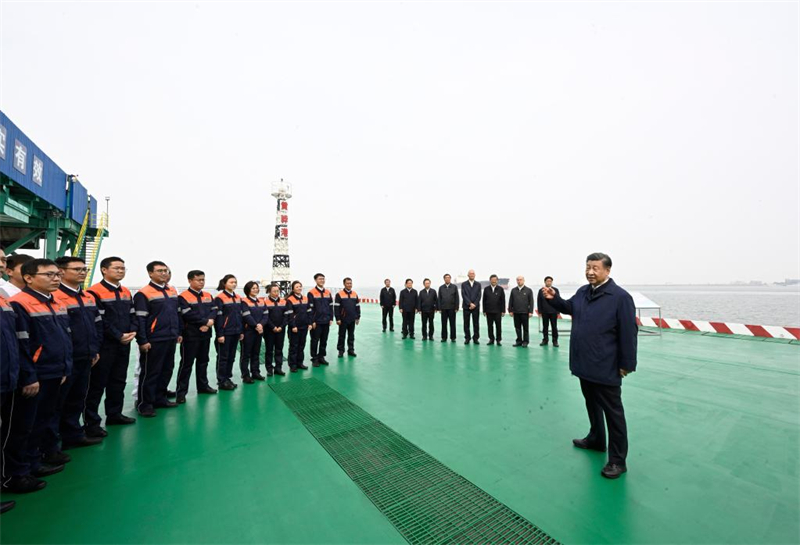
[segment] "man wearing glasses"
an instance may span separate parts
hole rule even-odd
[[[104,333],[98,362],[91,368],[89,385],[84,413],[84,419],[87,437],[103,437],[108,434],[101,425],[102,420],[99,414],[99,405],[105,391],[105,403],[106,425],[123,425],[135,423],[135,419],[122,414],[124,395],[128,373],[131,343],[136,336],[137,327],[131,292],[120,283],[126,276],[125,261],[119,257],[113,256],[102,259],[100,266],[103,279],[87,290],[95,297],[101,315]]]
[[[103,333],[102,320],[94,297],[83,291],[82,286],[88,272],[85,262],[82,258],[73,255],[57,258],[56,263],[62,275],[61,284],[53,297],[67,308],[71,331],[73,371],[61,388],[59,402],[60,420],[59,427],[62,444],[61,450],[94,445],[102,441],[101,437],[88,437],[80,421],[82,415],[90,377],[91,368],[99,359],[99,351]],[[69,461],[69,456],[61,452],[44,452],[46,463],[64,463]]]
[[[67,308],[52,296],[59,287],[61,274],[54,261],[46,259],[34,259],[24,264],[21,270],[26,287],[9,301],[16,315],[16,333],[19,345],[21,394],[16,401],[5,442],[23,445],[24,456],[13,460],[15,451],[4,450],[3,489],[14,492],[29,492],[43,488],[46,484],[38,478],[58,473],[64,469],[63,463],[45,463],[41,453],[58,452],[57,406],[60,388],[72,371],[72,343]]]
[[[146,266],[151,281],[134,295],[134,307],[137,320],[137,341],[140,352],[140,377],[137,393],[137,410],[142,417],[156,417],[155,408],[173,408],[179,405],[167,399],[162,371],[166,366],[173,367],[175,361],[169,361],[170,357],[174,358],[176,344],[181,342],[181,325],[177,291],[167,283],[171,273],[166,264],[160,261],[152,261]]]

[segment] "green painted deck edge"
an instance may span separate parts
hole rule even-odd
[[[557,541],[531,522],[468,480],[456,473],[365,411],[332,388],[314,378],[270,385],[272,389],[355,483],[411,545],[435,543],[504,543],[558,545]]]

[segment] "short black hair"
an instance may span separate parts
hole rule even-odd
[[[273,282],[267,286],[267,293],[270,293],[272,290],[272,288],[276,288],[280,289],[280,288],[279,284]]]
[[[452,276],[448,273],[446,273],[443,275],[443,279],[447,277],[451,277]]]
[[[384,280],[384,282],[389,281],[391,281],[391,279],[387,278]]]
[[[84,259],[80,257],[76,256],[64,256],[58,257],[55,261],[56,265],[60,268],[64,268],[71,263],[75,262],[79,262],[84,264],[86,263]]]
[[[57,266],[55,261],[48,259],[36,258],[38,259],[31,258],[30,260],[26,260],[22,266],[21,271],[23,275],[34,275],[39,272],[39,267]]]
[[[343,284],[344,284],[348,281],[352,282],[352,278],[348,277],[345,277],[343,280]]]
[[[495,274],[493,274],[489,277],[490,281],[492,278],[497,278],[499,277]]]
[[[249,281],[245,284],[244,288],[244,292],[245,296],[249,296],[250,294],[250,290],[251,290],[253,286],[257,286],[259,282],[253,281]]]
[[[553,280],[553,277],[549,276],[546,276],[544,279],[545,283],[549,278],[549,280]]]
[[[599,252],[595,252],[587,256],[586,261],[602,261],[604,267],[610,269],[612,266],[612,262],[611,258],[607,254]]]
[[[151,261],[151,262],[147,264],[146,269],[148,273],[153,273],[156,266],[160,266],[167,267],[166,263],[165,263],[161,261]]]
[[[423,285],[425,281],[430,282],[430,279],[429,278],[425,278],[423,281]]]
[[[101,270],[110,268],[111,264],[118,261],[124,264],[125,263],[123,259],[119,257],[115,256],[105,257],[100,263]]]
[[[188,272],[187,277],[188,280],[192,280],[197,277],[200,276],[205,276],[205,273],[201,270],[192,270]]]
[[[314,278],[315,282],[319,277],[325,277],[325,275],[321,273],[316,273],[313,278]]]
[[[12,270],[18,266],[34,260],[32,256],[25,254],[13,254],[7,257],[7,269]]]
[[[232,278],[235,278],[235,275],[231,274],[226,274],[219,282],[217,289],[218,291],[222,291],[225,290],[225,286],[228,281]]]
[[[408,282],[412,282],[413,284],[413,280],[411,278],[407,278],[405,281],[406,285]]]

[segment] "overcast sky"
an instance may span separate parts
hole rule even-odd
[[[121,255],[128,261],[130,286],[146,281],[145,262],[161,258],[174,269],[178,285],[189,268],[203,268],[214,280],[229,272],[244,280],[270,278],[275,210],[269,183],[282,177],[295,186],[290,205],[290,252],[294,276],[309,284],[312,273],[323,270],[336,285],[343,275],[354,276],[356,286],[375,286],[385,278],[455,275],[474,267],[479,277],[526,275],[532,284],[548,273],[563,282],[581,280],[586,254],[603,250],[614,258],[613,276],[621,283],[704,282],[800,277],[800,186],[798,176],[798,3],[781,3],[386,3],[3,3],[0,15],[0,108],[67,172],[76,174],[98,200],[111,195],[111,236],[103,245],[102,255]]]

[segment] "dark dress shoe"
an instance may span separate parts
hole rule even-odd
[[[246,384],[254,384],[255,382],[253,378],[249,377],[243,377],[242,381]]]
[[[454,342],[452,343],[456,342],[456,339],[451,339],[451,342]]]
[[[502,346],[500,341],[498,341],[496,342],[497,346]]]
[[[170,399],[178,397],[176,391],[168,390],[167,389],[166,396],[166,397]]]
[[[412,333],[412,335],[410,335],[410,339],[413,339],[411,340],[415,339],[415,337]]]
[[[235,388],[238,388],[238,384],[233,382],[230,380],[226,381]]]
[[[235,388],[231,382],[227,381],[220,384],[219,385],[219,390],[230,391],[234,390]]]
[[[530,345],[529,344],[528,342],[523,342],[521,346],[526,348]]]
[[[322,365],[319,362],[315,361],[313,363],[312,361],[312,366],[316,368],[316,367],[320,367]]]
[[[274,375],[281,376],[285,376],[286,374],[283,370],[279,369],[278,369],[274,371]]]
[[[582,449],[599,451],[600,452],[606,452],[606,446],[591,443],[585,438],[581,439],[573,439],[573,444],[574,446]]]
[[[422,339],[422,341],[426,341],[428,340],[427,336],[423,336]]]
[[[542,341],[540,344],[540,346],[544,346],[548,345],[548,341]]]
[[[2,501],[4,502],[0,502],[0,514],[4,513],[9,511],[15,507],[16,503],[15,501]]]
[[[601,470],[601,475],[609,479],[615,479],[627,471],[626,465],[613,464],[609,463]]]
[[[343,351],[339,351],[338,354],[338,358],[343,358],[344,354],[344,352]]]
[[[181,395],[176,398],[176,403],[179,404],[185,404],[186,402],[186,397]]]
[[[348,354],[348,356],[353,357],[357,357],[357,353],[356,355],[355,351],[349,351]]]
[[[265,377],[259,373],[254,373],[252,376],[253,379],[258,381],[262,381],[266,380],[266,377]]]
[[[441,339],[441,340],[442,343],[446,343],[447,341],[447,339]]]
[[[65,464],[71,461],[71,457],[67,454],[61,451],[56,452],[42,457],[42,462],[46,464],[51,465]]]
[[[174,408],[178,406],[177,402],[167,401],[166,402],[160,403],[154,405],[155,408]]]
[[[321,365],[329,365],[329,362],[323,357],[317,359]]]
[[[98,437],[102,438],[107,436],[108,434],[106,430],[100,426],[90,426],[85,429],[85,433],[87,437]]]
[[[492,340],[491,340],[486,344],[489,345],[493,345],[496,343]]]
[[[554,341],[553,344],[554,347],[559,347],[559,343],[556,341]]]
[[[64,464],[50,465],[52,464],[42,464],[37,470],[33,472],[34,476],[39,478],[49,476],[60,472],[64,470],[65,466]]]
[[[518,347],[522,346],[522,343],[518,341],[513,344],[514,347]]]
[[[464,344],[466,345],[470,344],[470,340],[465,340]]]
[[[22,476],[13,476],[2,484],[2,490],[17,494],[23,494],[38,491],[44,488],[48,484],[44,481],[36,478],[31,475],[26,475]]]
[[[144,410],[140,410],[139,413],[140,416],[146,418],[152,418],[157,416],[156,410],[152,409],[146,409]]]
[[[308,366],[301,364],[297,366],[297,369],[302,370],[307,370],[308,368]]]
[[[135,423],[137,419],[121,414],[112,416],[106,418],[106,425],[130,425]]]
[[[291,373],[296,373],[298,369],[295,367],[291,367],[290,370]]]
[[[62,450],[69,450],[71,449],[92,446],[102,443],[103,439],[102,437],[93,437],[85,436],[81,438],[73,441],[62,441]]]
[[[480,341],[478,340],[474,340],[473,343],[477,345],[481,344],[480,343]]]
[[[215,394],[218,392],[217,389],[211,388],[212,387],[209,387],[198,390],[198,394]]]
[[[266,372],[268,377],[271,376],[273,376],[274,373],[272,369],[267,369],[267,371]]]
[[[390,332],[394,332],[394,329],[392,328],[390,328]]]
[[[403,334],[402,337],[402,339],[406,339],[408,337],[407,334]]]

